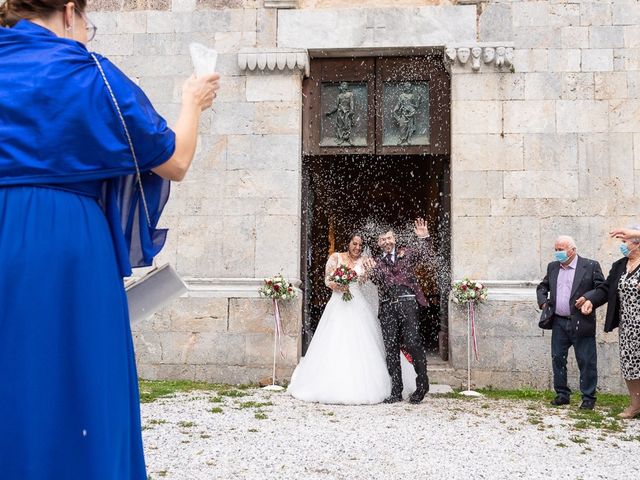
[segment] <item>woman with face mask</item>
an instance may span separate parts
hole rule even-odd
[[[182,180],[193,159],[201,111],[211,106],[218,87],[218,75],[189,79],[184,83],[181,113],[172,131],[141,90],[108,60],[86,48],[96,31],[85,11],[86,0],[5,0],[0,6],[0,114],[0,370],[2,377],[0,384],[0,478],[27,480],[79,479],[104,480],[146,480],[141,434],[137,380],[127,303],[121,277],[130,275],[132,266],[148,266],[164,244],[166,231],[156,228],[169,192],[169,180]]]
[[[627,240],[623,239],[619,249],[624,257],[613,263],[606,281],[597,288],[584,295],[586,300],[582,306],[582,314],[588,314],[598,306],[608,303],[606,319],[604,330],[609,333],[618,327],[621,371],[625,380],[630,396],[630,404],[624,411],[619,414],[620,418],[630,419],[640,416],[640,239]],[[638,226],[634,226],[632,230],[638,230]]]

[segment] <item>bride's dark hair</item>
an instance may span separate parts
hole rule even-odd
[[[361,239],[362,243],[362,247],[364,248],[366,244],[365,243],[365,237],[361,232],[357,231],[353,231],[349,233],[348,241],[346,247],[347,252],[349,250],[349,246],[351,242],[355,237],[359,237]]]

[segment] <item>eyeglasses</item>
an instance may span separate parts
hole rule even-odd
[[[95,37],[97,30],[97,28],[91,21],[84,12],[80,13],[81,18],[83,18],[86,24],[87,39],[87,43],[88,42],[92,41]]]

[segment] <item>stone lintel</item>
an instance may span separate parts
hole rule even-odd
[[[397,48],[410,47],[440,47],[451,44],[474,42],[477,37],[477,7],[472,5],[442,5],[438,6],[359,8],[338,8],[278,10],[277,44],[281,47],[316,49],[363,49],[393,47]]]
[[[307,51],[303,49],[279,48],[268,48],[264,49],[242,49],[238,54],[238,65],[241,70],[248,71],[252,71],[256,70],[261,71],[291,71],[298,70],[304,73],[305,77],[309,75],[309,56]]]
[[[264,8],[290,9],[298,8],[299,4],[299,0],[264,0]]]

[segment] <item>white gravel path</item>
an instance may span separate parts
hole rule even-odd
[[[335,406],[303,403],[283,393],[247,390],[248,396],[238,398],[222,397],[222,403],[213,403],[216,392],[194,392],[161,399],[142,405],[143,429],[148,472],[151,479],[199,480],[222,479],[301,479],[308,480],[349,479],[500,479],[529,478],[580,479],[640,479],[640,419],[620,424],[625,431],[613,432],[602,429],[578,429],[574,417],[578,405],[557,409],[539,402],[429,397],[418,407],[405,403],[369,406]],[[267,403],[272,405],[242,407],[240,403],[249,401]],[[221,414],[211,412],[214,407],[222,408]]]

